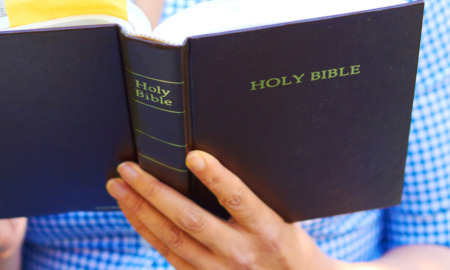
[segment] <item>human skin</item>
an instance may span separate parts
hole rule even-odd
[[[13,270],[20,269],[21,265],[21,253],[20,251],[25,234],[26,228],[26,219],[21,218],[19,219],[0,219],[0,270]],[[161,10],[165,0],[134,0],[135,4],[141,9],[150,21],[150,22],[153,27],[157,25],[161,14]]]
[[[186,161],[188,167],[215,195],[220,203],[227,209],[231,216],[230,220],[222,220],[203,209],[190,200],[144,171],[136,163],[128,162],[119,165],[118,170],[121,177],[110,180],[107,185],[108,191],[118,202],[123,212],[135,229],[177,269],[312,269],[316,270],[327,269],[403,270],[434,269],[447,269],[450,264],[450,252],[448,248],[430,245],[414,245],[398,248],[386,254],[377,261],[362,263],[348,263],[335,260],[325,255],[306,232],[297,224],[284,222],[282,218],[260,200],[238,177],[221,165],[219,161],[207,153],[200,151],[193,151],[188,154]]]
[[[132,224],[143,237],[165,256],[177,269],[238,269],[315,269],[418,270],[450,269],[450,251],[446,247],[430,245],[413,245],[401,247],[389,252],[377,261],[362,263],[346,263],[331,259],[321,252],[312,239],[296,224],[287,224],[247,189],[243,188],[244,203],[239,207],[234,206],[236,218],[226,221],[218,220],[188,200],[144,172],[134,163],[125,163],[137,176],[132,184],[128,183],[124,165],[121,165],[122,179],[118,178],[108,183],[108,189],[113,196],[117,198],[124,212]],[[26,226],[26,219],[17,220],[0,220],[0,270],[13,270],[20,269],[21,260],[20,253]],[[225,173],[223,168],[215,163],[214,159],[201,152],[197,152],[207,165],[203,169],[195,168],[195,160],[191,160],[190,168],[197,175],[214,176],[222,185],[211,183],[211,189],[215,189],[219,196],[227,196],[228,192],[238,192],[243,184],[238,180],[226,183],[229,173]],[[157,25],[164,0],[136,0],[135,2],[146,14],[153,26]],[[169,199],[169,206],[161,207],[160,196],[153,195],[148,198],[144,196],[155,192],[143,191],[141,196],[136,186],[148,186],[153,190],[159,190],[177,198],[173,203]],[[139,201],[141,206],[129,206],[130,201]],[[217,186],[222,186],[226,189],[219,192]],[[169,212],[182,213],[178,217]],[[199,250],[203,252],[198,254],[193,251]],[[170,205],[177,209],[168,209]],[[201,180],[208,182],[208,177]],[[283,263],[278,268],[276,263]],[[235,198],[230,201],[240,201]],[[223,232],[220,228],[227,228]],[[266,221],[269,224],[260,224]],[[189,154],[188,160],[193,156]],[[234,239],[226,239],[230,236]]]
[[[142,10],[149,20],[152,27],[153,28],[158,25],[159,20],[161,15],[161,11],[165,2],[162,0],[134,0],[134,3]]]
[[[21,265],[21,248],[25,234],[27,221],[26,218],[17,218],[13,219],[0,219],[0,270],[13,270],[20,269]]]
[[[414,245],[401,247],[389,252],[377,261],[362,263],[346,263],[331,259],[321,252],[312,239],[298,225],[285,223],[280,217],[264,204],[236,177],[211,156],[203,152],[196,151],[188,155],[188,166],[210,188],[233,215],[233,219],[226,221],[217,218],[200,208],[183,196],[143,171],[135,163],[126,163],[119,166],[118,170],[122,177],[109,181],[107,186],[109,191],[119,202],[125,214],[137,231],[178,269],[311,269],[420,270],[447,269],[450,264],[450,251],[447,247],[428,245]],[[20,255],[21,247],[26,228],[26,218],[0,220],[0,270],[19,270],[21,261]]]

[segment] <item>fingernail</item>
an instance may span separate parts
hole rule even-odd
[[[118,166],[118,171],[122,178],[127,181],[131,181],[135,180],[138,176],[137,172],[134,169],[134,168],[127,163],[123,163]]]
[[[194,152],[190,152],[187,156],[186,161],[186,165],[192,170],[194,170],[199,171],[204,169],[206,165],[203,159],[198,153]]]
[[[107,185],[107,189],[108,191],[114,198],[119,199],[124,198],[127,193],[127,191],[123,183],[121,183],[117,180],[113,179],[113,180],[108,181]]]

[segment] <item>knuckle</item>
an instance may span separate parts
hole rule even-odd
[[[144,198],[151,198],[157,196],[160,192],[163,186],[157,183],[151,182],[149,182],[141,192],[143,193],[141,193]]]
[[[203,182],[207,185],[213,185],[220,184],[222,180],[226,177],[226,171],[218,162],[216,163],[209,164],[208,169],[204,176],[204,180]]]
[[[131,212],[137,215],[144,212],[145,211],[146,203],[144,200],[139,198],[140,199],[132,199],[134,200],[130,201],[129,208]]]
[[[223,177],[224,175],[224,170],[220,168],[219,169],[217,165],[213,165],[212,167],[211,165],[211,181],[214,183],[219,183]]]
[[[176,249],[181,246],[184,242],[184,237],[182,232],[179,228],[172,224],[173,225],[170,225],[166,231],[164,236],[165,242],[166,242],[168,247],[175,249]]]
[[[134,228],[138,233],[142,233],[142,234],[146,232],[147,228],[142,222],[136,222],[136,218],[133,216],[134,217],[129,217],[129,215],[126,215],[126,216]]]
[[[266,243],[268,244],[266,244],[268,248],[271,252],[271,253],[278,254],[281,252],[281,246],[279,241],[272,240],[268,240]]]
[[[205,226],[205,216],[202,212],[198,207],[192,206],[194,207],[190,207],[181,213],[179,220],[183,228],[189,231],[195,231],[197,232],[202,230]]]
[[[245,210],[245,194],[242,190],[231,193],[220,200],[220,202],[225,208],[234,210],[235,211],[241,211]]]
[[[171,251],[170,248],[169,248],[165,245],[162,244],[157,246],[153,245],[153,246],[158,252],[162,256],[166,258],[167,258],[171,255]]]
[[[231,261],[234,266],[235,269],[239,269],[252,270],[257,269],[256,262],[256,257],[253,253],[248,251],[244,252],[240,250],[235,250],[231,255],[230,261]]]
[[[274,254],[278,254],[280,253],[282,248],[280,243],[282,243],[282,239],[280,230],[277,228],[271,228],[269,225],[264,231],[262,235],[261,236],[264,241],[265,245],[265,249],[266,247],[270,252]]]

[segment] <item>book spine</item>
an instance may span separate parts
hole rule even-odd
[[[138,162],[142,168],[184,195],[189,195],[188,171],[185,165],[185,159],[187,148],[185,132],[185,111],[183,101],[183,47],[164,44],[143,39],[130,37],[122,34],[121,41],[124,68],[131,120],[133,128]]]

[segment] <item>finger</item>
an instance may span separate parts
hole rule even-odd
[[[107,184],[107,188],[109,192],[127,212],[133,214],[147,229],[170,249],[197,268],[201,268],[205,264],[213,262],[213,254],[206,248],[190,236],[180,229],[167,218],[145,200],[120,179],[112,179]],[[142,227],[137,227],[142,231]],[[198,258],[202,258],[202,260],[198,260]]]
[[[163,242],[157,237],[141,222],[137,216],[133,214],[133,213],[120,203],[119,205],[126,218],[139,234],[154,248],[176,269],[180,269],[184,270],[195,269],[193,266],[174,252]]]
[[[208,153],[201,151],[193,151],[187,154],[186,163],[189,169],[213,192],[220,202],[227,210],[238,224],[250,231],[259,232],[266,230],[273,230],[270,225],[283,221],[278,215],[255,195],[237,176],[227,169],[216,159]]]
[[[23,217],[19,218],[5,219],[0,219],[0,257],[5,257],[10,255],[10,253],[14,252],[18,246],[22,244],[25,235],[27,224],[27,219]]]
[[[127,162],[120,165],[118,168],[119,173],[127,183],[161,213],[168,218],[179,228],[186,232],[215,253],[228,257],[234,252],[231,247],[238,245],[243,240],[239,232],[238,232],[224,221],[216,217],[173,189],[162,183],[155,178],[144,171],[136,163]]]

